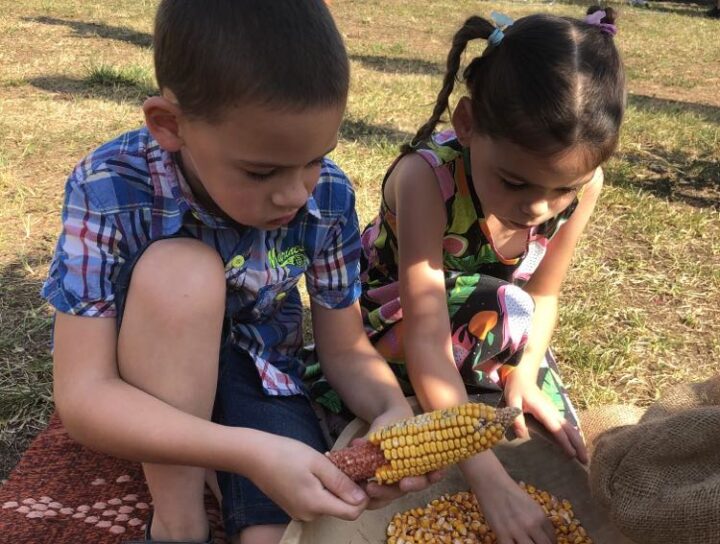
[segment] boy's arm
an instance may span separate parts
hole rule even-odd
[[[252,429],[222,426],[183,412],[122,380],[118,373],[116,359],[117,336],[115,319],[82,317],[57,313],[55,328],[54,375],[55,401],[63,423],[72,437],[91,448],[124,458],[144,462],[208,467],[242,474],[250,478],[269,496],[296,519],[311,519],[319,514],[328,514],[347,519],[357,519],[367,503],[366,494],[323,456],[311,448],[299,442]]]
[[[346,308],[328,309],[317,303],[311,303],[316,348],[325,376],[353,413],[371,424],[371,430],[413,416],[413,412],[403,394],[391,369],[370,343],[363,328],[359,304],[356,302]],[[380,508],[405,493],[420,491],[441,478],[443,473],[434,472],[426,476],[406,477],[395,486],[380,485],[375,483],[367,483],[366,490],[371,499],[370,508]]]
[[[325,376],[352,412],[364,420],[375,424],[390,423],[393,416],[397,420],[412,416],[412,412],[391,369],[370,343],[363,328],[359,304],[356,302],[347,307],[338,309],[328,309],[317,303],[311,303],[314,336],[319,359]],[[384,417],[382,422],[376,421],[379,416]]]

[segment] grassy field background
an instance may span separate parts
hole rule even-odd
[[[560,324],[553,343],[577,407],[619,402],[647,404],[671,384],[702,378],[718,371],[720,352],[720,21],[703,17],[707,5],[662,3],[643,8],[621,5],[619,43],[629,74],[629,106],[619,151],[606,167],[607,185],[594,218],[576,254],[562,298]],[[0,478],[6,476],[31,438],[42,428],[52,410],[50,340],[52,312],[38,296],[59,229],[59,216],[64,179],[75,163],[97,145],[142,123],[139,105],[154,89],[150,32],[156,1],[0,0],[0,259]],[[353,68],[352,94],[339,146],[333,155],[356,184],[360,217],[364,224],[377,210],[379,181],[398,148],[428,115],[441,80],[446,50],[453,32],[469,14],[498,10],[515,17],[538,11],[582,17],[585,7],[575,3],[487,2],[474,0],[438,0],[420,3],[397,0],[333,0],[332,8],[346,41]],[[481,52],[481,43],[471,45],[470,52]]]

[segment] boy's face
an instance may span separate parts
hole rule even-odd
[[[183,119],[179,120],[179,133],[185,143],[180,151],[185,174],[195,195],[203,206],[214,212],[220,212],[242,225],[269,230],[277,228],[290,222],[306,203],[318,181],[322,158],[336,147],[338,131],[344,111],[344,104],[298,111],[285,111],[259,105],[250,105],[229,109],[220,123]]]

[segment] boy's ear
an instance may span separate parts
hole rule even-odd
[[[465,147],[469,147],[473,129],[472,103],[468,97],[462,97],[458,102],[452,114],[452,122],[454,130],[461,145]]]
[[[162,148],[170,152],[178,152],[184,144],[184,142],[180,134],[180,121],[182,113],[178,105],[162,96],[154,96],[147,99],[143,105],[143,110],[146,124],[151,134]]]

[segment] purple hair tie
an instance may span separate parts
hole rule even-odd
[[[608,23],[603,23],[602,20],[606,15],[606,12],[603,10],[599,10],[590,14],[585,17],[584,22],[599,27],[601,31],[610,35],[614,37],[617,33],[617,29],[616,25]]]

